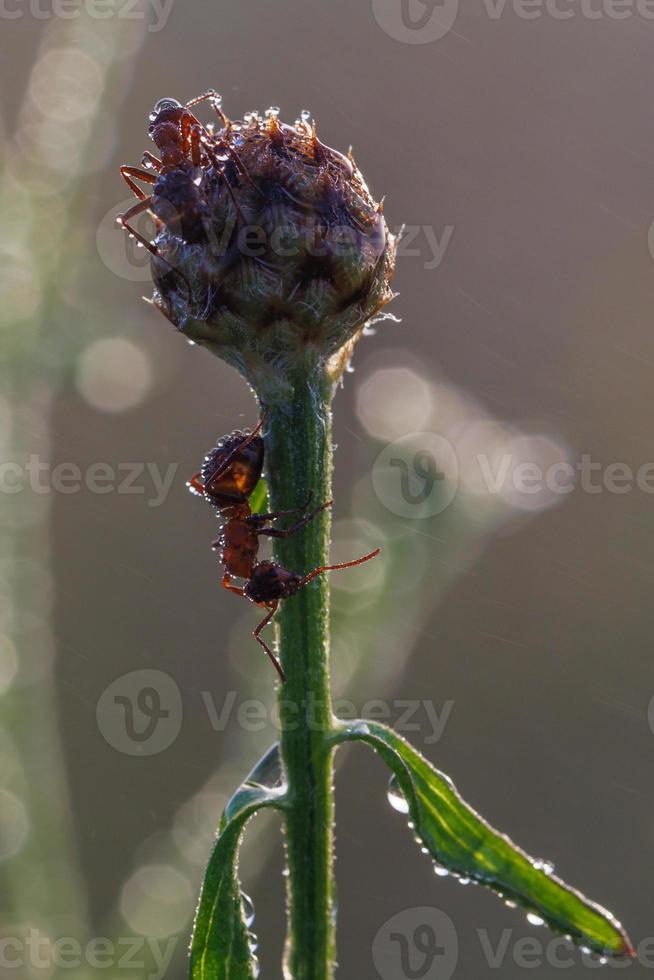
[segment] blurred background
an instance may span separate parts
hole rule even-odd
[[[205,2],[13,0],[2,7],[0,326],[0,484],[0,977],[182,978],[193,910],[216,822],[226,799],[275,737],[273,673],[250,635],[257,613],[220,590],[211,512],[186,492],[185,482],[218,436],[256,421],[256,405],[239,376],[204,351],[191,348],[142,297],[150,294],[146,258],[113,224],[131,198],[117,168],[141,162],[150,110],[159,97],[190,98],[216,86],[230,116],[275,105],[290,123],[308,108],[325,143],[353,153],[393,228],[406,224],[395,277],[394,316],[361,343],[336,404],[335,559],[383,543],[384,560],[334,578],[334,691],[342,713],[372,714],[395,723],[491,822],[619,917],[641,952],[629,976],[654,968],[651,885],[654,868],[652,646],[654,567],[652,392],[654,381],[654,281],[653,8],[645,2],[423,3],[418,0]],[[368,750],[342,750],[337,780],[339,975],[349,980],[537,975],[583,977],[598,963],[565,950],[488,892],[436,877],[401,818],[387,803],[385,767]],[[282,850],[277,819],[265,815],[250,824],[242,856],[243,885],[254,899],[263,977],[277,979],[284,932]],[[389,921],[411,941],[429,907],[452,920],[447,957],[404,969],[388,951]],[[526,967],[522,953],[526,936],[541,945]]]

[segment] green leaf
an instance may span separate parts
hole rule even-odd
[[[268,496],[267,491],[267,487],[265,479],[261,477],[249,499],[250,508],[253,514],[264,513],[267,509],[267,502]]]
[[[341,724],[335,741],[361,740],[374,747],[394,772],[389,793],[396,808],[407,813],[415,834],[437,864],[453,874],[491,888],[509,901],[518,903],[558,932],[565,934],[577,943],[607,957],[632,957],[634,952],[627,935],[612,915],[550,873],[543,864],[532,859],[506,836],[496,831],[462,800],[450,779],[438,771],[402,738],[386,726],[373,722],[360,720]]]
[[[190,952],[190,980],[254,980],[258,972],[258,965],[250,946],[251,937],[248,931],[247,912],[237,873],[239,847],[245,825],[251,816],[264,807],[282,808],[285,791],[281,776],[279,748],[276,744],[267,753],[228,802],[221,819],[218,833],[206,871],[195,920]]]

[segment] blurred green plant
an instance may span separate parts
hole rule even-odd
[[[111,126],[127,92],[125,69],[140,47],[142,30],[117,18],[103,23],[81,11],[77,18],[51,18],[44,27],[12,133],[3,127],[3,152],[0,170],[0,206],[5,234],[0,249],[0,354],[4,368],[0,413],[2,417],[3,455],[14,463],[27,460],[37,438],[40,450],[47,452],[50,431],[49,416],[54,394],[94,325],[73,329],[80,322],[69,306],[70,292],[79,270],[88,187],[83,179],[97,168],[104,127]],[[67,934],[81,939],[89,933],[88,901],[75,841],[53,671],[53,639],[49,628],[50,558],[47,497],[28,492],[4,496],[0,532],[4,608],[8,615],[0,639],[4,666],[15,660],[15,677],[3,692],[0,709],[5,817],[12,811],[17,817],[13,827],[3,825],[16,846],[2,849],[0,868],[4,928],[11,924],[20,938],[35,928],[49,938]],[[44,970],[26,957],[23,967],[25,977],[41,975]],[[54,963],[49,976],[61,975]]]

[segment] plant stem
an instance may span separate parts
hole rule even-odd
[[[327,576],[320,576],[282,604],[278,616],[281,661],[288,681],[279,688],[282,756],[288,785],[285,831],[288,874],[287,891],[289,926],[285,956],[285,976],[294,980],[331,980],[335,958],[333,847],[333,750],[328,743],[333,723],[329,677],[329,589]],[[302,506],[311,492],[313,507],[330,498],[332,459],[331,422],[331,387],[318,372],[295,379],[290,394],[267,400],[269,412],[266,437],[267,475],[271,509],[275,511]],[[329,511],[323,511],[300,533],[275,542],[275,559],[288,568],[302,574],[328,562],[330,521]]]

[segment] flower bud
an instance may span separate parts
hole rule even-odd
[[[153,188],[151,208],[159,220],[152,267],[155,304],[187,338],[206,347],[239,369],[260,394],[286,383],[297,370],[325,369],[333,380],[340,376],[364,327],[392,297],[390,282],[395,260],[395,242],[386,225],[381,206],[374,201],[350,154],[345,156],[320,142],[306,112],[293,126],[281,123],[272,108],[263,119],[254,112],[232,123],[218,110],[225,125],[215,132],[196,123],[185,157],[179,161],[183,119],[166,167],[166,146],[160,147],[164,164]],[[164,108],[168,130],[176,109]]]

